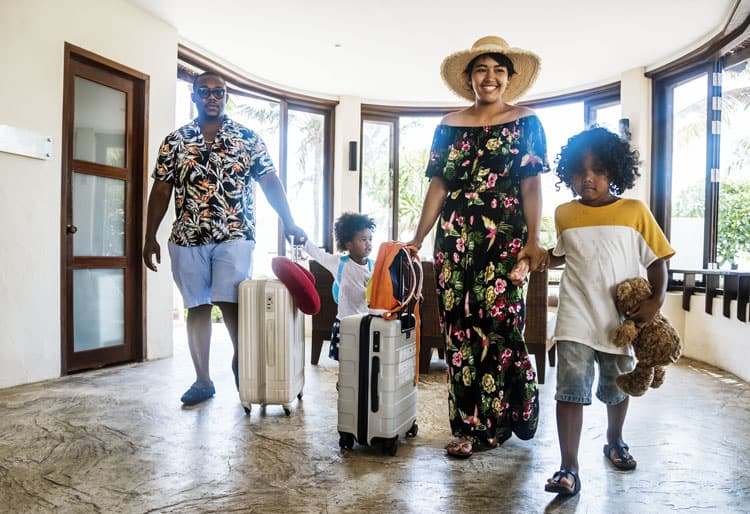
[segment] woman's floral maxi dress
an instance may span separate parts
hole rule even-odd
[[[493,447],[510,437],[512,432],[522,439],[534,437],[538,420],[537,382],[522,335],[525,316],[523,288],[512,284],[508,276],[516,261],[516,255],[525,243],[527,232],[521,197],[521,179],[548,171],[545,134],[537,116],[528,116],[504,124],[481,127],[460,127],[439,125],[436,129],[426,175],[441,177],[446,182],[448,193],[437,227],[434,258],[442,332],[445,337],[449,387],[449,417],[453,435],[466,437],[474,442]]]

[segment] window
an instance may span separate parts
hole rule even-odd
[[[332,141],[331,122],[336,102],[308,97],[269,88],[259,84],[217,64],[189,49],[180,45],[178,54],[181,62],[178,66],[176,126],[180,126],[197,116],[190,97],[193,77],[203,71],[214,71],[225,77],[229,94],[225,113],[231,118],[257,132],[264,141],[279,173],[279,177],[286,190],[288,202],[295,221],[316,244],[330,249],[332,245]],[[258,186],[254,184],[256,188],[256,210],[257,226],[253,273],[254,277],[272,276],[271,261],[273,257],[285,253],[288,245],[283,236],[283,228],[277,215]]]
[[[414,236],[429,182],[425,174],[432,138],[441,115],[385,115],[363,114],[362,129],[362,164],[360,210],[375,219],[376,227],[372,244],[376,249],[380,243],[392,239],[407,241]],[[434,230],[422,244],[421,254],[424,259],[432,256]]]
[[[563,184],[558,185],[558,178],[554,171],[554,162],[561,149],[567,142],[568,138],[583,130],[585,125],[583,113],[584,109],[583,102],[578,101],[545,107],[540,107],[535,109],[538,116],[545,130],[548,157],[552,170],[542,175],[542,215],[540,240],[545,248],[553,247],[556,242],[556,234],[554,226],[554,213],[557,206],[573,199],[572,192]]]
[[[414,235],[429,182],[424,175],[434,130],[443,115],[453,109],[444,112],[416,113],[412,111],[364,106],[362,117],[362,164],[360,210],[375,219],[377,226],[374,237],[374,245],[389,239],[409,240]],[[551,165],[568,138],[584,129],[588,125],[596,123],[618,133],[621,115],[619,84],[596,90],[532,105],[545,128],[549,160]],[[558,191],[556,175],[552,172],[542,175],[543,198],[542,243],[545,247],[553,246],[556,240],[553,217],[557,206],[572,199],[572,193],[562,185]],[[421,253],[422,258],[431,259],[434,242],[434,229],[423,243]]]
[[[545,130],[548,155],[551,171],[542,175],[542,191],[543,205],[540,236],[543,247],[554,247],[556,240],[556,234],[554,226],[554,212],[558,206],[573,199],[573,194],[564,184],[558,184],[559,179],[554,171],[556,158],[569,138],[594,124],[602,126],[615,133],[620,133],[621,111],[619,96],[619,86],[615,85],[596,92],[578,94],[566,100],[542,103],[536,106],[532,105]]]
[[[664,226],[677,253],[670,261],[670,268],[691,270],[709,268],[750,270],[750,225],[746,222],[750,215],[750,69],[747,50],[718,60],[706,62],[655,81],[654,168],[652,175],[652,201],[658,221]]]
[[[750,269],[750,199],[750,60],[745,60],[724,70],[722,80],[722,119],[721,128],[719,205],[718,211],[717,262],[723,267],[727,266],[745,271]]]

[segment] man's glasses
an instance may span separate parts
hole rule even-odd
[[[212,95],[218,99],[223,99],[226,93],[226,88],[218,88],[198,87],[196,90],[197,95],[202,99],[208,99]]]

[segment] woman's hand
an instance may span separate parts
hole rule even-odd
[[[415,238],[405,243],[408,246],[412,246],[416,248],[418,250],[420,250],[422,245],[422,240],[417,238]]]
[[[549,266],[549,254],[547,250],[540,246],[538,242],[534,241],[529,241],[520,251],[517,256],[517,260],[520,261],[525,258],[529,260],[529,271],[545,271]]]

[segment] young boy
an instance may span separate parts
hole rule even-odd
[[[327,253],[308,240],[305,244],[305,251],[327,269],[334,276],[334,298],[338,304],[337,317],[333,325],[329,353],[330,358],[338,361],[340,319],[349,315],[367,313],[366,287],[371,275],[374,262],[368,258],[372,250],[372,233],[375,227],[374,220],[365,215],[354,213],[344,213],[335,221],[334,230],[338,250],[348,254],[342,255],[335,255]]]
[[[576,495],[581,489],[578,456],[583,406],[590,404],[595,362],[600,367],[596,396],[607,405],[608,426],[603,453],[613,466],[621,470],[633,470],[637,465],[623,439],[622,432],[628,406],[628,396],[617,387],[615,377],[634,368],[632,349],[614,347],[609,337],[620,321],[614,302],[614,286],[624,279],[641,275],[644,267],[654,295],[626,316],[640,323],[648,322],[656,315],[665,298],[667,277],[666,261],[674,252],[647,207],[639,200],[621,198],[617,196],[633,186],[638,175],[638,153],[624,140],[603,128],[595,127],[570,138],[559,155],[556,172],[559,178],[578,198],[556,208],[555,221],[558,238],[556,247],[550,251],[550,266],[565,265],[560,284],[560,296],[555,337],[557,344],[557,424],[562,466],[546,483],[544,490],[565,495]]]

